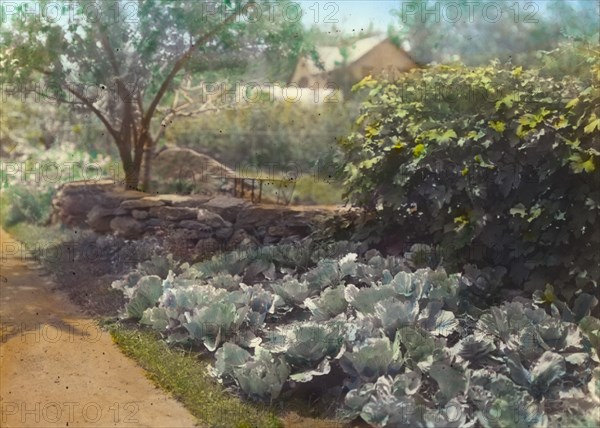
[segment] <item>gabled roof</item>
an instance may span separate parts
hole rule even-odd
[[[367,38],[361,39],[353,43],[347,47],[347,52],[348,56],[346,65],[349,65],[355,62],[385,40],[386,36],[373,36]],[[340,50],[344,48],[340,46],[321,46],[316,48],[320,61],[323,65],[326,72],[339,67],[345,61]],[[314,62],[311,58],[306,58],[306,65],[310,74],[318,74],[324,72]]]

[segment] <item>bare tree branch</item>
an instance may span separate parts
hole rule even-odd
[[[121,75],[117,59],[108,39],[106,32],[104,27],[100,25],[99,20],[98,21],[98,30],[101,34],[100,39],[102,45],[108,56],[109,61],[117,78],[119,80]]]
[[[171,71],[161,85],[157,93],[153,99],[143,119],[142,124],[142,129],[148,129],[150,122],[157,107],[160,101],[166,92],[173,79],[185,64],[189,61],[196,46],[200,45],[211,39],[215,35],[224,28],[228,26],[232,22],[242,13],[242,8],[239,8],[235,13],[227,17],[221,24],[198,39],[188,49],[175,63]]]
[[[101,121],[107,129],[116,142],[119,143],[120,140],[119,135],[106,118],[100,110],[99,110],[87,99],[84,96],[73,89],[68,85],[66,85],[65,89],[70,92],[76,97],[81,100],[83,104],[87,106]]]

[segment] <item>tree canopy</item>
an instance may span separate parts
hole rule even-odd
[[[121,0],[92,3],[52,2],[44,0],[32,5],[22,4],[3,8],[0,36],[0,65],[2,69],[0,80],[9,93],[36,96],[79,108],[89,109],[102,123],[116,145],[124,168],[126,185],[131,188],[138,188],[143,157],[148,165],[160,121],[155,120],[164,97],[178,86],[186,75],[203,73],[214,78],[218,71],[222,77],[239,78],[242,71],[256,64],[258,57],[275,60],[280,64],[279,71],[293,61],[303,48],[302,27],[293,5],[287,0],[276,1],[226,0],[222,2],[150,0],[126,1]]]
[[[501,0],[490,2],[474,2],[466,0],[447,2],[428,0],[418,0],[407,2],[401,2],[394,13],[398,18],[397,25],[389,30],[393,38],[399,42],[409,42],[413,58],[420,63],[460,61],[468,65],[482,65],[495,58],[520,65],[530,65],[537,60],[531,53],[540,50],[550,50],[556,48],[560,42],[566,39],[575,39],[593,41],[598,41],[598,3],[589,1],[573,1],[551,0],[544,2]]]

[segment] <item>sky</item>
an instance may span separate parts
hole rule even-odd
[[[385,31],[389,24],[397,22],[397,18],[394,18],[390,13],[392,9],[398,9],[400,4],[400,0],[350,0],[326,1],[304,0],[295,0],[303,8],[303,24],[308,27],[314,24],[327,27],[332,26],[335,20],[335,26],[346,33],[351,34],[353,30],[358,31],[362,28],[366,30],[370,23],[373,22],[374,26],[381,31]]]
[[[417,2],[413,0],[290,0],[302,9],[302,21],[306,28],[316,24],[325,29],[329,29],[334,25],[346,34],[352,34],[368,28],[370,23],[373,23],[375,29],[382,32],[386,31],[390,24],[399,25],[401,20],[396,16],[391,15],[392,10],[405,11]],[[519,3],[520,18],[523,19],[528,16],[538,16],[544,13],[546,5],[555,0],[515,0],[509,4]],[[580,8],[585,9],[592,13],[597,9],[598,0],[562,0]],[[486,4],[492,6],[489,13],[493,13],[493,5],[496,0],[469,0],[476,5],[474,11],[475,18],[482,18],[482,9]],[[447,12],[448,4],[454,3],[458,0],[439,0],[436,2],[440,8],[440,15],[443,19],[444,13],[456,13],[452,11]],[[39,0],[1,0],[2,4],[18,5],[24,3],[39,3]],[[461,13],[463,18],[468,16],[469,11],[462,6]],[[505,13],[502,19],[513,19],[514,15]],[[55,0],[54,3],[62,3],[62,0]],[[97,0],[100,5],[103,0]],[[222,0],[208,0],[215,2]],[[289,13],[295,13],[292,9]],[[533,11],[534,15],[528,15]]]
[[[292,0],[303,8],[302,22],[309,27],[315,23],[326,28],[331,27],[332,21],[336,21],[335,26],[348,34],[352,34],[352,30],[358,31],[362,28],[366,29],[372,21],[376,30],[385,32],[390,24],[399,25],[399,18],[391,15],[392,10],[407,10],[415,2],[408,0],[338,0],[334,1],[322,0]],[[521,19],[528,17],[535,19],[536,15],[544,13],[551,0],[516,0],[510,4],[518,3],[518,9],[513,10],[512,15],[505,14],[501,19],[514,19],[516,15]],[[563,0],[582,10],[587,10],[591,13],[597,9],[598,0]],[[494,0],[472,0],[473,3],[477,3],[473,10],[474,17],[481,19],[485,5],[490,5],[489,11],[490,17],[493,12]],[[445,13],[451,14],[451,10],[446,11],[447,4],[455,2],[451,0],[440,0],[440,18]],[[463,17],[468,17],[469,11],[463,8],[461,13]],[[518,16],[513,13],[519,11]]]

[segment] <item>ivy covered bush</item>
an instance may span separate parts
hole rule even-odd
[[[363,104],[353,132],[343,140],[346,198],[369,211],[366,228],[374,237],[387,237],[387,241],[424,242],[439,247],[445,267],[458,272],[466,262],[481,267],[503,267],[506,271],[501,283],[531,291],[552,285],[556,293],[569,300],[581,289],[596,295],[600,276],[600,123],[598,80],[600,76],[600,56],[597,49],[579,48],[576,57],[591,72],[578,76],[566,76],[561,80],[542,70],[508,66],[495,61],[486,66],[473,68],[443,65],[412,71],[396,82],[376,81],[368,77],[354,87],[368,92],[368,98]]]
[[[112,284],[129,298],[125,314],[161,332],[171,342],[197,343],[213,358],[211,373],[221,382],[244,393],[248,398],[270,402],[292,396],[305,385],[313,385],[322,400],[336,399],[338,417],[346,421],[361,419],[375,427],[448,427],[455,426],[518,427],[573,426],[577,418],[592,426],[600,420],[597,410],[600,400],[600,361],[596,350],[600,341],[600,321],[589,314],[598,299],[582,293],[582,302],[571,310],[559,299],[549,304],[542,294],[498,306],[477,308],[468,296],[475,286],[468,276],[446,273],[442,268],[410,270],[404,258],[387,256],[343,242],[327,248],[291,246],[266,247],[248,252],[231,252],[191,266],[157,259],[139,266],[137,270]]]

